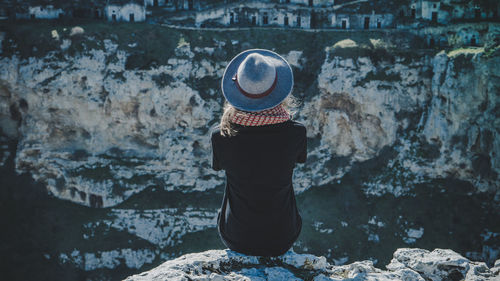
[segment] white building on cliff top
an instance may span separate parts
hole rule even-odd
[[[64,15],[64,11],[60,8],[53,8],[55,7],[51,5],[48,5],[44,6],[30,6],[28,10],[31,19],[56,19],[61,17]]]
[[[141,22],[146,20],[146,6],[144,0],[109,0],[106,5],[104,11],[106,17],[108,21],[120,21],[137,22]]]

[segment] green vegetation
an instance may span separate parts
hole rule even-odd
[[[288,29],[252,28],[237,30],[200,30],[176,29],[142,23],[108,23],[100,21],[85,21],[77,25],[84,29],[83,34],[71,35],[71,30],[75,25],[62,22],[50,21],[5,22],[0,26],[0,30],[6,31],[7,36],[3,44],[3,56],[10,56],[17,53],[22,57],[42,57],[51,51],[67,53],[73,55],[95,49],[104,50],[104,40],[109,39],[118,46],[119,50],[127,51],[130,55],[127,61],[127,69],[144,69],[168,63],[168,59],[173,56],[176,47],[189,44],[191,48],[198,47],[222,47],[224,52],[216,51],[211,55],[219,59],[233,56],[243,49],[254,48],[262,48],[273,49],[280,53],[287,53],[292,50],[303,50],[309,52],[321,50],[338,42],[347,39],[351,40],[364,49],[365,47],[381,49],[388,48],[400,48],[405,45],[410,47],[410,35],[397,32],[386,32],[378,30],[360,31],[326,31],[314,32]],[[64,39],[71,39],[71,46],[65,51],[61,51],[60,46]]]
[[[478,47],[462,47],[460,48],[451,50],[451,51],[447,53],[448,57],[452,58],[456,58],[457,56],[464,55],[473,55],[477,54],[482,53],[484,52],[484,48]]]
[[[356,59],[360,57],[368,57],[376,64],[383,61],[393,63],[396,57],[404,57],[403,63],[409,64],[414,60],[422,57],[427,54],[432,55],[436,53],[436,50],[428,49],[425,45],[422,40],[417,37],[401,31],[398,32],[386,33],[382,31],[366,31],[353,34],[347,39],[339,41],[332,45],[325,48],[329,55],[331,60],[334,57],[338,57]]]

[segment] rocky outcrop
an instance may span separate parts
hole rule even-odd
[[[181,58],[171,58],[170,64],[148,72],[124,70],[127,54],[116,50],[116,46],[109,40],[104,42],[106,51],[91,50],[86,56],[70,57],[60,61],[51,56],[41,59],[20,60],[16,58],[4,58],[1,63],[2,130],[12,136],[20,135],[16,165],[19,172],[30,171],[35,179],[46,183],[48,191],[58,197],[94,207],[104,207],[113,206],[149,186],[160,183],[170,190],[188,189],[192,191],[211,189],[221,184],[221,177],[210,169],[210,145],[207,131],[216,119],[214,115],[220,111],[220,104],[212,99],[203,99],[199,92],[186,85],[188,78],[198,79],[208,74],[221,75],[223,62],[210,62],[203,60],[194,65],[190,60],[193,55],[188,45],[180,46],[176,52]],[[209,95],[214,95],[215,89]]]
[[[325,258],[307,254],[298,254],[291,251],[279,257],[271,258],[247,256],[228,250],[213,250],[200,253],[188,254],[173,260],[168,261],[149,271],[128,277],[127,281],[153,280],[157,281],[162,280],[317,280],[413,280],[417,281],[431,280],[435,281],[446,280],[498,280],[500,271],[500,260],[490,269],[484,263],[471,261],[451,250],[445,249],[436,249],[432,251],[415,248],[400,248],[394,253],[393,258],[384,270],[376,268],[370,260],[361,261],[346,265],[340,266],[329,264]]]
[[[319,95],[312,98],[310,103],[305,104],[303,116],[311,137],[320,136],[319,146],[312,149],[311,154],[315,155],[317,151],[329,151],[316,160],[322,164],[311,168],[321,168],[310,174],[312,184],[323,184],[340,177],[349,169],[349,165],[338,168],[334,174],[327,163],[342,160],[350,164],[375,158],[383,148],[389,146],[397,150],[397,157],[390,160],[385,171],[366,181],[366,193],[381,194],[388,192],[398,195],[407,192],[413,184],[426,181],[431,178],[456,178],[472,182],[479,190],[496,192],[496,200],[500,199],[497,187],[499,173],[498,158],[499,149],[497,128],[500,124],[496,111],[498,107],[499,76],[493,65],[499,63],[500,57],[486,58],[480,50],[450,52],[442,52],[431,58],[411,59],[400,57],[391,62],[382,59],[378,62],[365,58],[344,58],[335,54],[345,48],[336,48],[328,55],[318,79]]]

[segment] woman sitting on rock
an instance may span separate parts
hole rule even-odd
[[[213,169],[226,171],[226,187],[221,209],[218,218],[218,230],[224,244],[230,249],[247,255],[268,256],[282,255],[289,250],[298,237],[301,230],[302,220],[297,208],[292,182],[293,169],[296,163],[304,163],[306,159],[306,128],[301,124],[292,120],[288,106],[293,85],[293,74],[291,68],[284,58],[269,50],[253,49],[238,54],[227,66],[222,81],[222,90],[226,103],[220,125],[211,134],[213,154]]]

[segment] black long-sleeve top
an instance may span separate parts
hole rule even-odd
[[[222,136],[219,129],[213,130],[211,138],[213,153],[213,169],[226,171],[226,185],[224,197],[218,219],[218,229],[223,242],[231,249],[248,255],[269,256],[276,256],[285,253],[292,245],[298,237],[301,230],[302,220],[297,208],[292,182],[293,169],[296,163],[302,163],[306,162],[307,150],[306,130],[303,125],[295,121],[290,120],[283,123],[253,127],[236,125],[237,135],[229,137]]]

